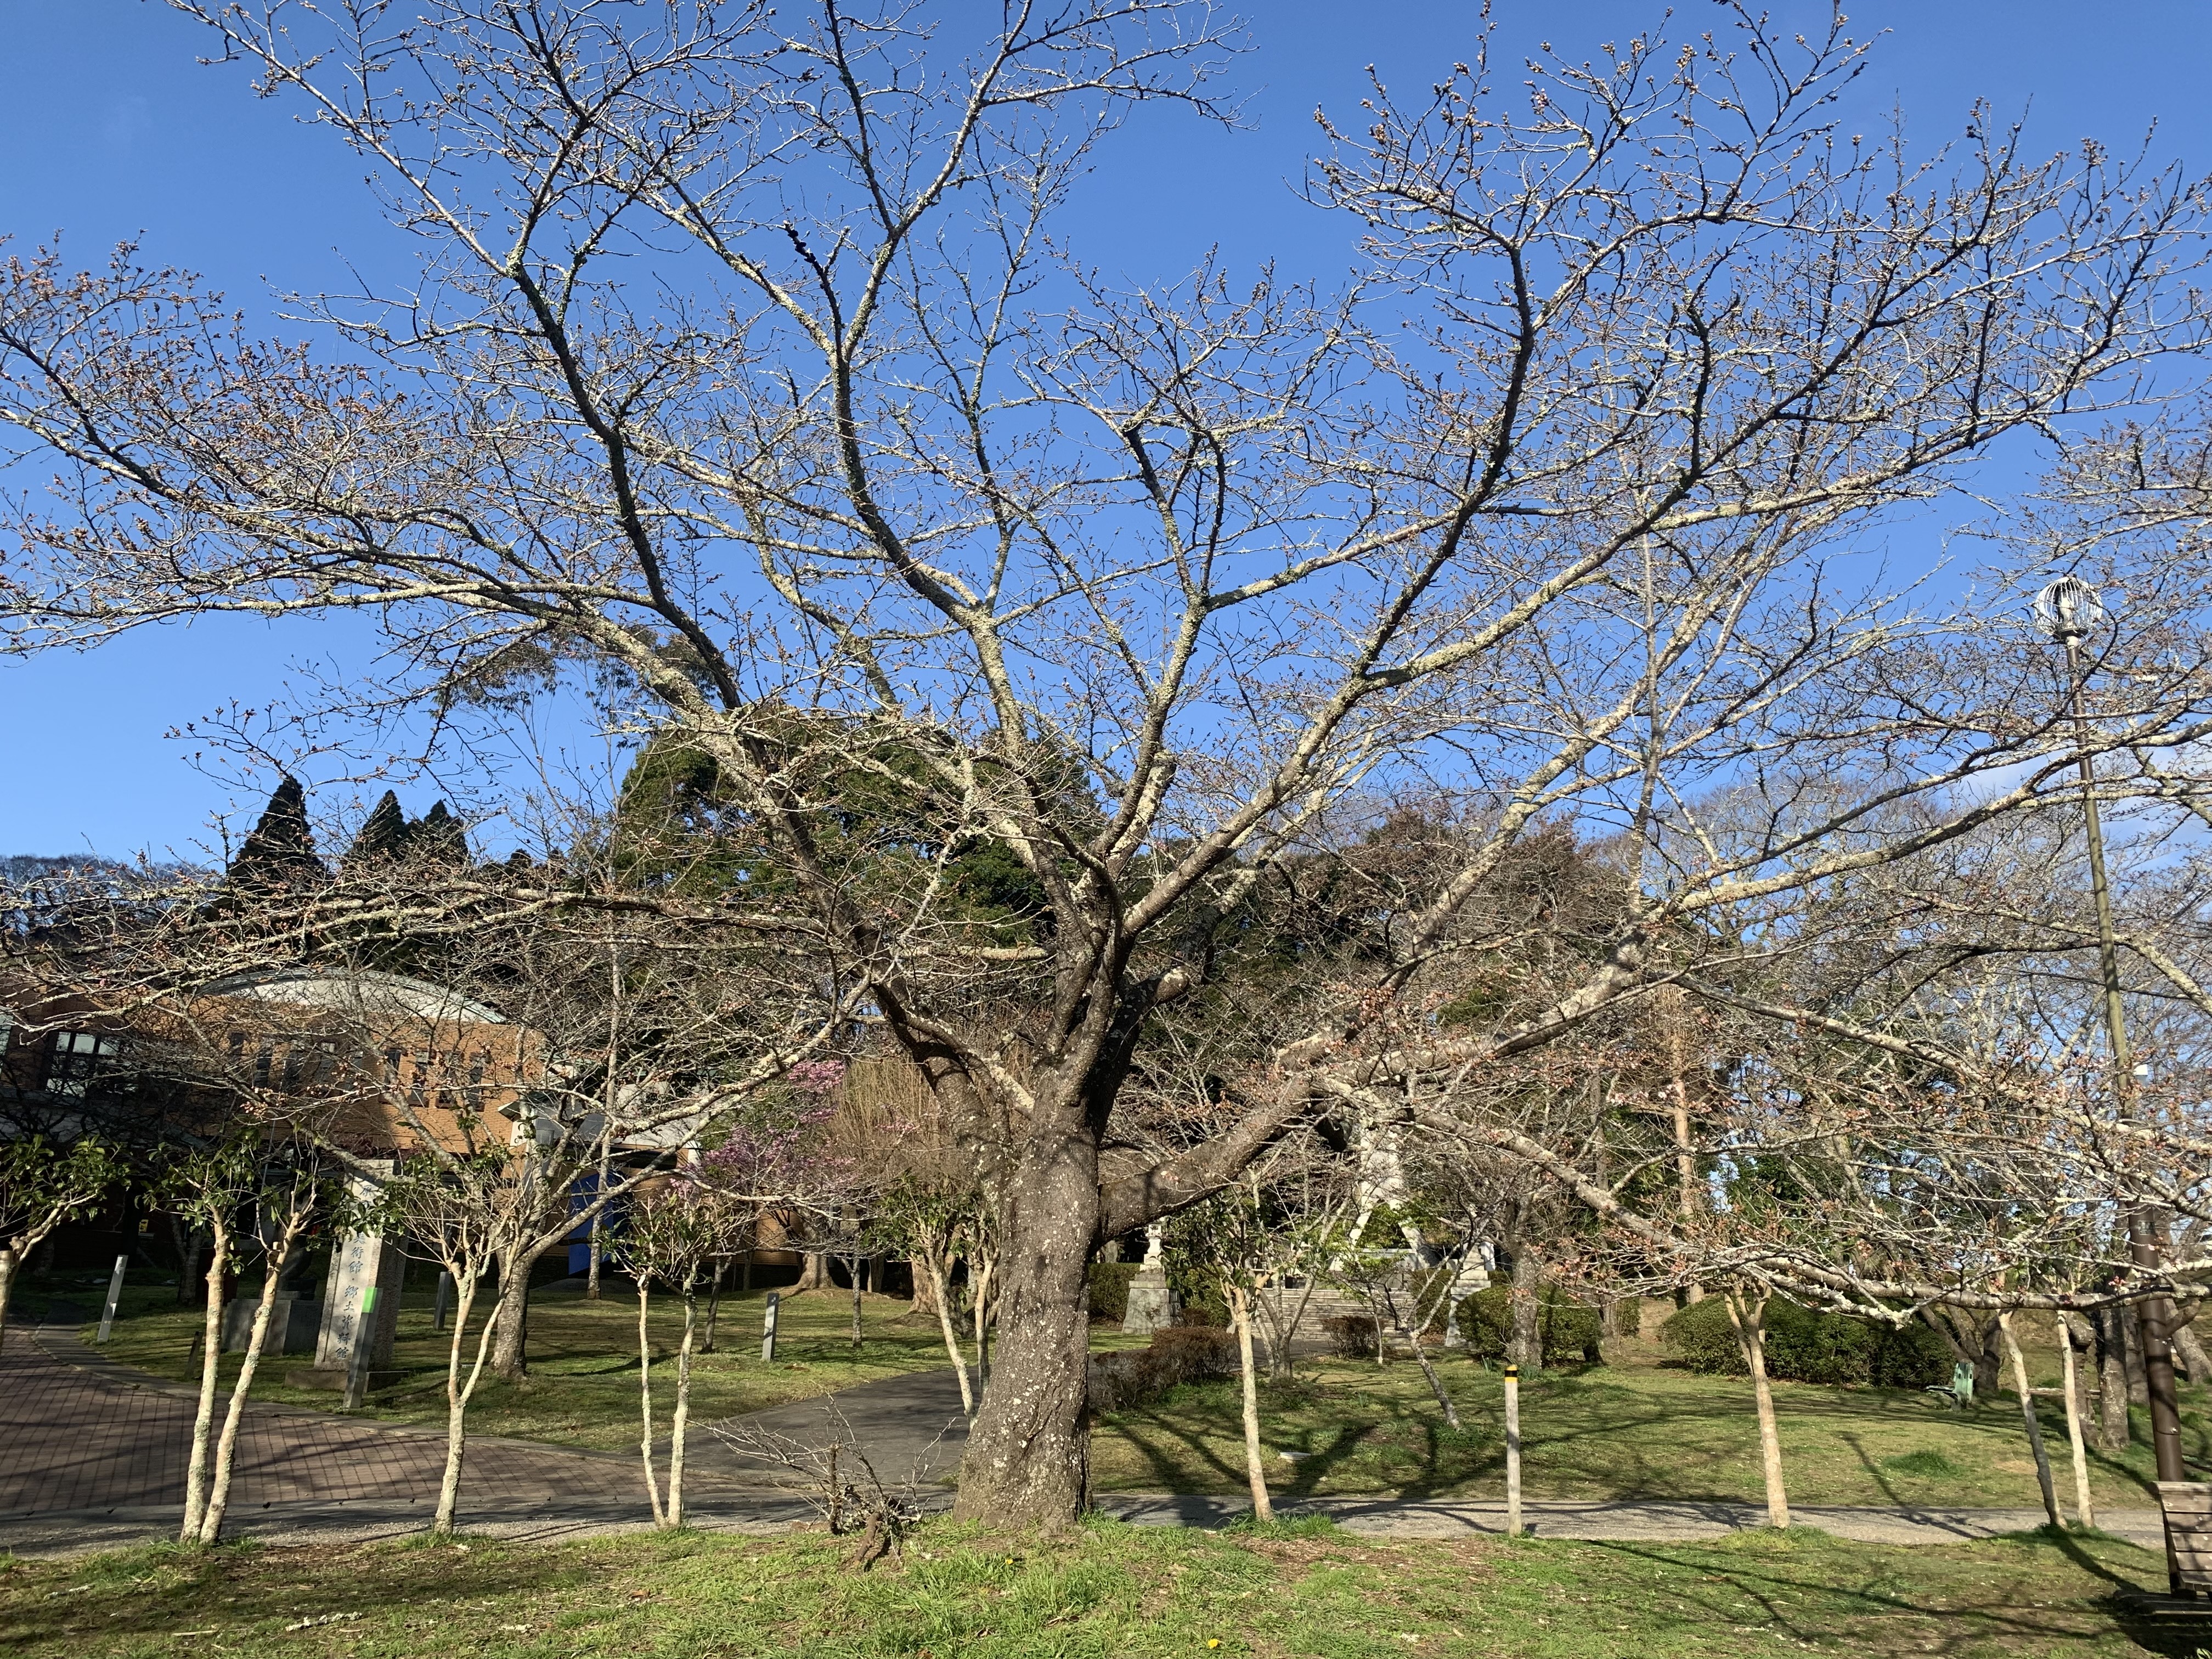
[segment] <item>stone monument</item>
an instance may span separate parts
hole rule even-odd
[[[1123,1329],[1125,1333],[1146,1334],[1173,1325],[1179,1309],[1176,1297],[1168,1281],[1162,1254],[1163,1227],[1157,1222],[1146,1228],[1147,1251],[1129,1286]]]
[[[356,1362],[356,1347],[367,1344],[364,1363],[371,1371],[392,1366],[405,1258],[397,1242],[375,1234],[348,1233],[333,1248],[313,1372],[295,1374],[295,1384],[343,1389]],[[371,1163],[348,1183],[356,1200],[373,1199],[380,1178],[388,1178],[394,1170],[392,1163]],[[362,1317],[364,1292],[373,1286],[376,1291],[369,1317]]]

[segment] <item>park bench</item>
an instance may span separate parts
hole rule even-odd
[[[2160,1482],[2155,1484],[2164,1516],[2171,1585],[2174,1594],[2202,1596],[2212,1593],[2212,1482]]]

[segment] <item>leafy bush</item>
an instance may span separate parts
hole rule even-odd
[[[1377,1338],[1375,1321],[1367,1316],[1340,1315],[1321,1320],[1322,1329],[1330,1345],[1332,1354],[1343,1358],[1373,1358],[1376,1352]]]
[[[1766,1308],[1766,1363],[1770,1376],[1779,1380],[1838,1386],[1868,1385],[1916,1389],[1940,1383],[1948,1378],[1953,1356],[1940,1337],[1923,1326],[1912,1325],[1899,1329],[1835,1314],[1818,1312],[1776,1297]],[[1676,1312],[1662,1326],[1662,1340],[1684,1367],[1704,1375],[1746,1376],[1748,1370],[1722,1297],[1715,1296]]]
[[[1119,1326],[1126,1318],[1129,1286],[1139,1269],[1139,1264],[1129,1262],[1098,1262],[1089,1267],[1089,1313],[1091,1319],[1109,1321]]]
[[[1241,1365],[1237,1344],[1226,1332],[1207,1328],[1173,1327],[1154,1331],[1149,1347],[1096,1354],[1090,1359],[1088,1380],[1090,1409],[1097,1414],[1121,1410],[1146,1402],[1183,1383],[1216,1379],[1237,1374]]]
[[[1538,1328],[1543,1359],[1548,1364],[1577,1360],[1601,1362],[1601,1320],[1598,1310],[1565,1298],[1556,1287],[1545,1286],[1539,1295]],[[1474,1356],[1488,1363],[1504,1358],[1513,1330],[1510,1287],[1499,1284],[1464,1299],[1456,1312],[1460,1330]]]

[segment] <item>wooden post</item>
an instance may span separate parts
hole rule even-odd
[[[1519,1411],[1519,1366],[1508,1364],[1504,1371],[1506,1468],[1507,1536],[1516,1538],[1522,1536],[1520,1422]]]
[[[113,1322],[117,1313],[129,1257],[125,1253],[116,1257],[110,1285],[97,1334],[96,1342],[104,1345],[109,1339]]]
[[[770,1291],[766,1298],[764,1310],[762,1358],[764,1362],[773,1362],[775,1358],[778,1316],[781,1297],[779,1292]]]

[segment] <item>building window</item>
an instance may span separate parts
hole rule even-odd
[[[62,1031],[52,1034],[46,1078],[46,1088],[54,1095],[82,1100],[86,1096],[93,1082],[103,1073],[111,1069],[112,1060],[121,1049],[121,1039],[112,1036],[85,1031]]]

